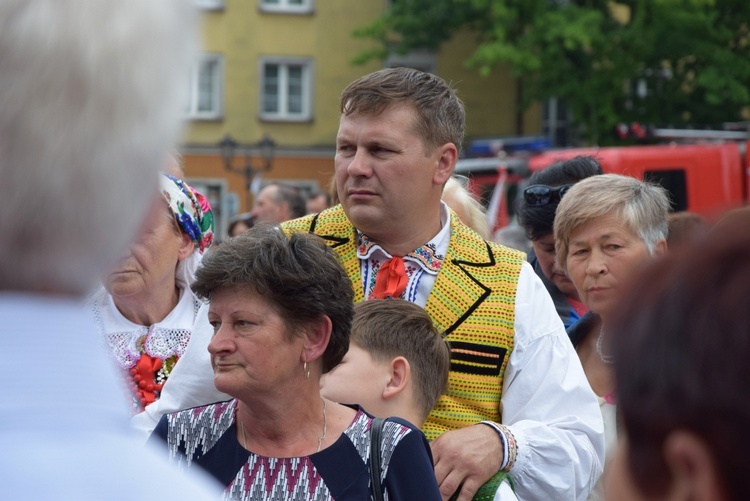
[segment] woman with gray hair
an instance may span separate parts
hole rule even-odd
[[[208,346],[216,388],[234,397],[229,400],[169,414],[161,419],[152,437],[166,441],[172,458],[181,465],[204,469],[226,487],[226,499],[287,499],[292,500],[371,499],[370,459],[372,417],[360,407],[347,407],[321,397],[320,378],[340,362],[348,350],[354,297],[350,279],[333,251],[317,236],[298,232],[287,237],[281,230],[261,223],[237,237],[228,240],[205,258],[191,287],[198,296],[209,301],[208,319],[213,328],[213,337]],[[388,499],[441,499],[428,443],[420,431],[406,421],[391,417],[384,425],[376,450],[380,448],[380,481]]]
[[[608,321],[617,310],[624,287],[637,270],[654,257],[664,255],[667,249],[668,217],[670,205],[666,191],[661,187],[629,177],[611,174],[605,174],[584,179],[570,188],[557,208],[554,224],[554,230],[557,265],[567,273],[575,286],[581,299],[590,311],[569,330],[569,335],[580,359],[590,385],[599,398],[604,421],[606,454],[609,458],[616,443],[615,405],[613,360],[607,348],[606,329]],[[601,495],[601,483],[592,493],[591,499],[598,499]]]

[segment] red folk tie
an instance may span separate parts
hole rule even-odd
[[[376,275],[376,280],[372,295],[374,299],[396,298],[400,298],[408,284],[404,262],[402,258],[394,256],[383,264]]]

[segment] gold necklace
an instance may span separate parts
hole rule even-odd
[[[326,402],[321,396],[321,400],[323,403],[323,433],[318,439],[318,443],[317,452],[320,452],[322,443],[325,438],[326,438],[327,430],[326,404]]]
[[[323,404],[323,431],[322,435],[318,437],[318,444],[316,452],[320,452],[323,440],[325,440],[327,433],[327,421],[326,406],[326,402],[321,396],[321,400]],[[246,440],[246,434],[243,420],[239,419],[239,415],[237,418],[239,420],[240,424],[243,442],[243,447],[248,451]]]

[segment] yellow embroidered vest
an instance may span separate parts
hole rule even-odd
[[[501,423],[500,406],[504,371],[513,348],[514,334],[515,299],[518,278],[524,258],[523,253],[484,240],[452,215],[450,244],[445,259],[427,301],[425,309],[451,346],[451,366],[448,389],[428,417],[422,430],[430,441],[446,431],[461,428],[486,419]],[[317,234],[338,252],[341,262],[352,280],[356,301],[365,300],[356,245],[356,230],[348,220],[340,205],[316,215],[311,215],[281,224],[285,231],[303,231]]]

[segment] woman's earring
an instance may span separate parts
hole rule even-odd
[[[304,363],[303,361],[303,370],[305,374],[305,378],[309,380],[310,374],[309,366],[306,360]]]

